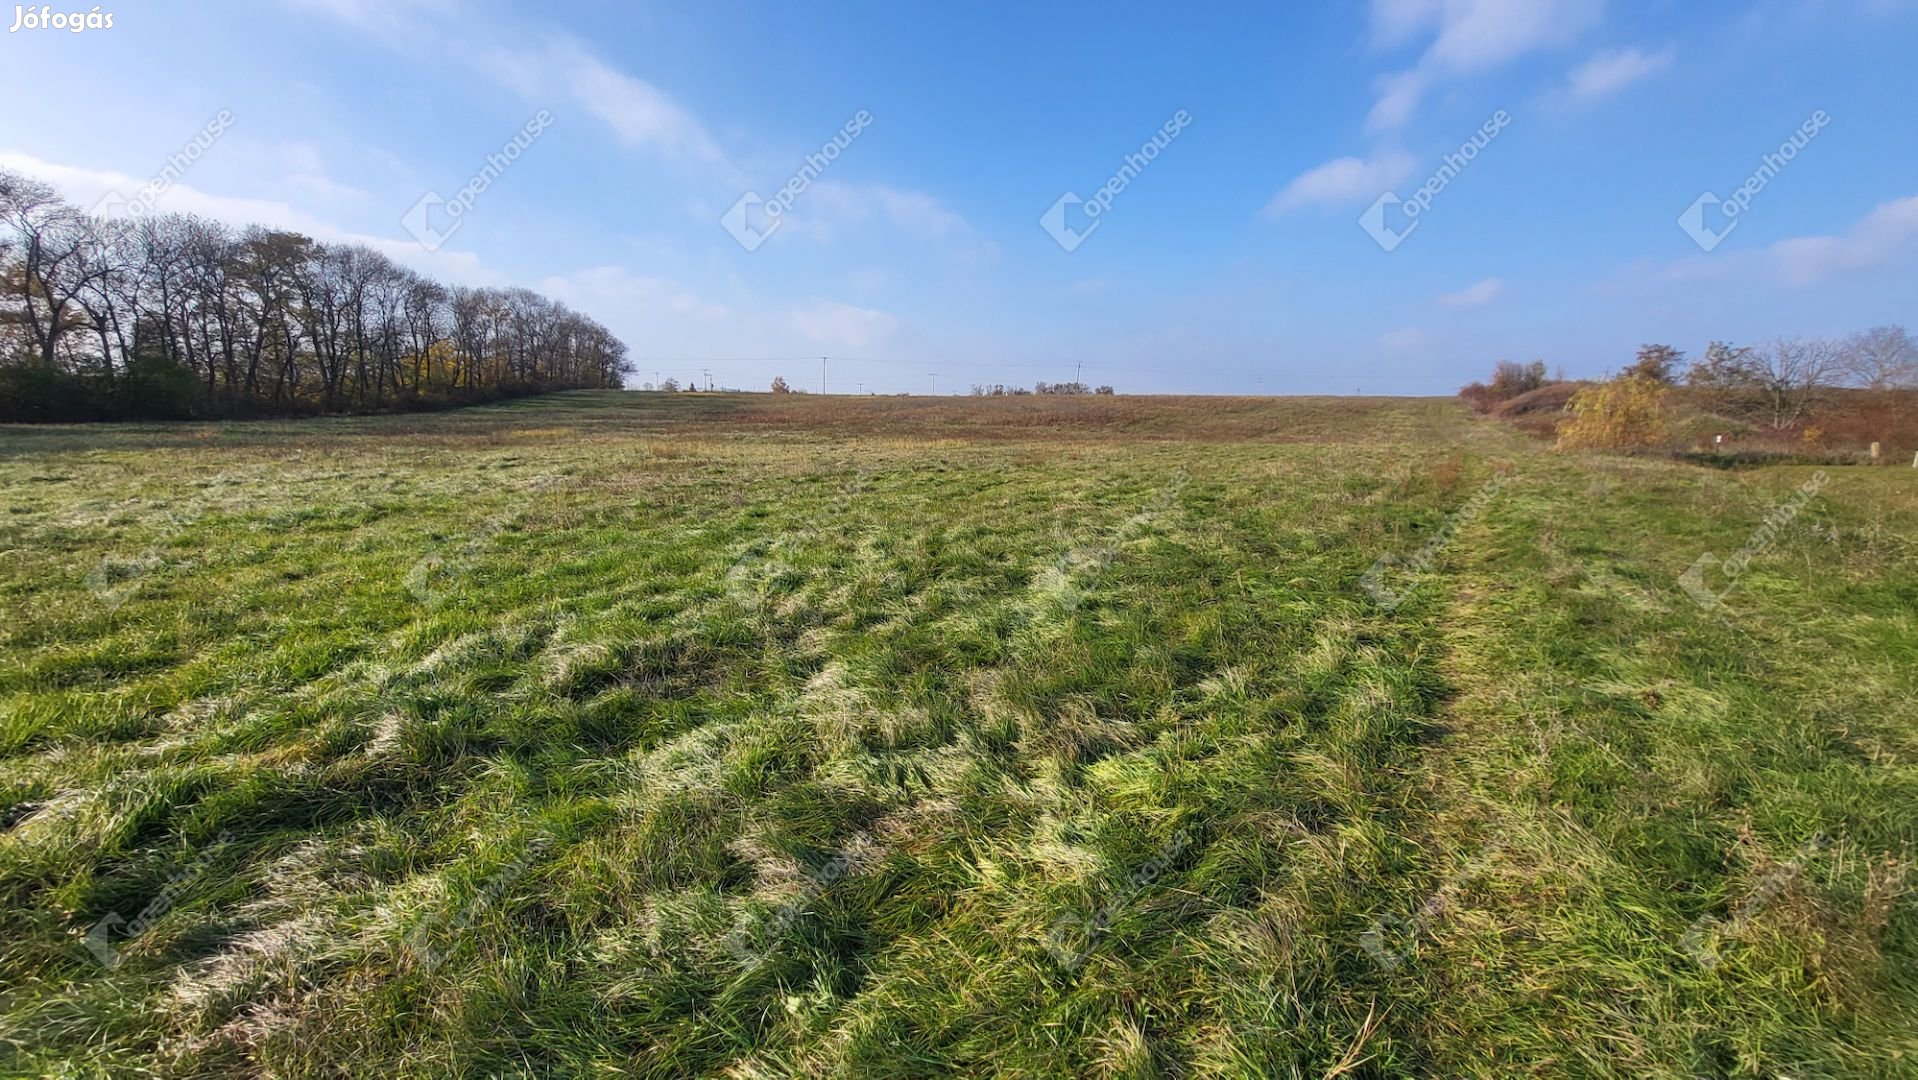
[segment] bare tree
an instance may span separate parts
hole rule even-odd
[[[1903,326],[1891,325],[1877,327],[1854,335],[1844,342],[1839,363],[1849,384],[1875,391],[1918,387],[1918,343],[1914,343]]]
[[[7,315],[25,329],[30,345],[44,367],[53,367],[66,332],[86,325],[86,318],[77,301],[81,292],[93,286],[98,276],[110,272],[111,262],[99,256],[100,241],[84,214],[64,202],[50,186],[12,173],[0,172],[0,226],[11,231],[18,259],[5,276],[9,300],[19,305]]]
[[[105,415],[230,415],[255,412],[374,409],[433,400],[461,401],[563,388],[622,385],[631,368],[626,347],[601,324],[527,289],[444,289],[367,247],[320,244],[299,234],[256,227],[237,231],[217,222],[180,215],[151,215],[124,222],[79,213],[46,185],[0,169],[0,365],[33,368],[0,397],[0,417],[81,419]],[[121,379],[137,366],[139,378]]]
[[[1793,427],[1825,395],[1840,370],[1841,347],[1829,339],[1811,338],[1786,338],[1751,353],[1752,371],[1757,381],[1756,389],[1766,417],[1774,431]]]

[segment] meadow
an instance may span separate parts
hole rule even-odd
[[[1398,398],[872,398],[579,392],[431,415],[208,424],[0,427],[0,1073],[33,1076],[1282,1076],[1918,1077],[1918,921],[1910,873],[1918,797],[1918,469],[1828,464],[1716,469],[1665,457],[1568,454],[1449,400]]]

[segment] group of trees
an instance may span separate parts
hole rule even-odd
[[[1902,326],[1874,328],[1844,339],[1806,338],[1784,339],[1759,347],[1738,347],[1715,341],[1685,375],[1685,385],[1705,392],[1715,410],[1749,417],[1780,431],[1794,428],[1834,389],[1851,388],[1877,392],[1918,389],[1918,348]]]
[[[1491,382],[1473,382],[1460,390],[1460,397],[1477,409],[1484,411],[1499,403],[1510,400],[1548,385],[1552,380],[1548,379],[1545,362],[1539,361],[1523,364],[1513,361],[1501,361],[1496,365]]]
[[[1107,385],[1091,388],[1080,382],[1047,383],[1040,381],[1030,390],[1020,387],[1008,387],[1002,384],[974,384],[971,389],[971,396],[1076,395],[1090,394],[1105,395],[1115,395],[1114,387]]]
[[[1757,346],[1738,346],[1713,341],[1698,360],[1688,362],[1685,352],[1666,344],[1642,345],[1633,363],[1620,373],[1620,380],[1643,382],[1655,387],[1684,387],[1704,409],[1782,432],[1800,426],[1812,411],[1835,392],[1846,389],[1879,392],[1918,390],[1918,345],[1902,326],[1883,326],[1842,338],[1788,338]],[[1562,381],[1548,379],[1543,361],[1521,364],[1509,361],[1498,364],[1490,383],[1474,382],[1461,390],[1461,396],[1483,410]]]
[[[1625,448],[1655,446],[1669,441],[1680,426],[1730,422],[1773,438],[1795,434],[1816,445],[1829,434],[1827,424],[1840,422],[1854,439],[1902,429],[1895,417],[1911,408],[1918,385],[1918,346],[1902,326],[1883,326],[1842,338],[1788,338],[1749,348],[1714,341],[1695,362],[1669,344],[1645,344],[1619,376],[1594,384],[1547,377],[1545,363],[1500,362],[1489,382],[1473,382],[1459,392],[1469,404],[1543,434],[1557,434],[1561,446]]]
[[[0,420],[212,417],[418,408],[565,389],[620,386],[629,370],[626,346],[596,321],[527,289],[444,287],[363,246],[324,244],[297,233],[257,227],[238,229],[182,214],[103,219],[74,208],[43,183],[0,169]]]

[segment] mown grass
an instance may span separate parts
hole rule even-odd
[[[1678,585],[1701,552],[1735,552],[1813,468],[1707,470],[1672,461],[1561,456],[1451,403],[1411,399],[983,401],[580,394],[432,416],[304,422],[0,430],[2,665],[0,669],[0,1062],[27,1075],[1325,1075],[1918,1076],[1918,930],[1907,877],[1918,788],[1918,488],[1910,471],[1826,466],[1829,481],[1710,609]],[[1380,556],[1408,558],[1441,529],[1451,541],[1382,604],[1363,585]],[[1447,523],[1496,477],[1482,513]]]

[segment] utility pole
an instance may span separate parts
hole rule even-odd
[[[653,388],[658,391],[661,387],[660,371],[656,370],[655,373],[655,378],[653,382]]]
[[[931,394],[936,397],[936,373],[929,373],[929,379],[931,383]]]
[[[859,393],[862,397],[864,393],[863,388],[863,380],[857,383]]]
[[[1082,377],[1083,359],[1075,363],[1075,376],[1074,383],[1078,384],[1082,383]]]
[[[706,389],[711,392],[712,386],[711,369],[702,369],[702,374],[705,378]]]
[[[821,377],[820,392],[823,396],[828,393],[828,357],[823,356],[820,358],[821,366]]]

